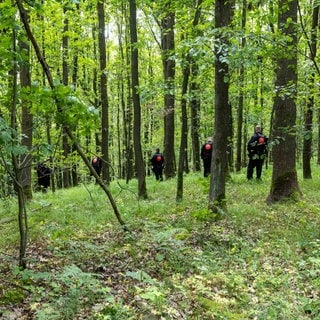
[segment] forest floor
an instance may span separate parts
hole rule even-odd
[[[17,218],[17,201],[14,197],[1,200],[0,215],[0,319],[110,319],[114,320],[193,319],[264,319],[293,320],[320,319],[320,210],[319,206],[320,168],[314,167],[313,180],[303,180],[298,168],[299,184],[303,195],[300,201],[266,205],[265,201],[270,190],[271,168],[263,171],[263,181],[246,181],[245,172],[233,173],[226,187],[228,212],[219,221],[207,210],[210,179],[203,178],[201,173],[188,174],[184,178],[184,193],[182,202],[176,202],[176,179],[156,183],[154,177],[147,177],[148,199],[138,201],[137,196],[137,181],[132,181],[128,184],[122,181],[113,182],[110,187],[128,231],[124,231],[115,218],[110,204],[101,189],[92,181],[70,189],[44,193],[35,193],[34,198],[27,206],[29,230],[29,240],[27,248],[27,270],[18,269],[19,237]]]

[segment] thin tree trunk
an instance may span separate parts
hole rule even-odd
[[[136,0],[130,0],[130,24],[131,46],[131,70],[132,92],[133,101],[134,109],[134,141],[135,161],[135,165],[137,174],[138,184],[138,194],[139,198],[147,199],[147,194],[146,184],[145,177],[146,179],[145,167],[142,154],[141,141],[141,110],[139,92],[139,79],[138,56],[137,37],[136,14]]]
[[[183,69],[183,80],[181,96],[182,96],[181,103],[181,138],[180,142],[179,163],[178,168],[177,185],[177,189],[176,200],[178,201],[182,200],[183,196],[183,176],[184,168],[187,157],[187,146],[188,130],[187,107],[186,93],[187,93],[190,71],[189,60],[185,65]]]
[[[190,86],[190,97],[191,95],[190,103],[191,125],[192,154],[193,166],[193,171],[201,171],[200,152],[199,134],[200,124],[200,104],[201,102],[199,96],[200,90],[198,82],[198,78],[199,70],[198,64],[195,58],[190,57],[190,71],[191,75]],[[193,25],[195,36],[199,36],[201,35],[197,28],[200,20],[201,12],[202,0],[198,0],[196,4],[196,9],[195,16],[193,21]]]
[[[99,57],[100,65],[100,87],[101,109],[101,150],[103,163],[102,170],[102,176],[105,181],[110,182],[109,169],[109,116],[108,114],[109,110],[107,90],[106,59],[106,49],[105,26],[104,1],[105,0],[99,0],[97,6],[99,25],[99,30],[98,34],[99,42],[99,51],[100,59]]]
[[[245,71],[244,64],[242,64],[240,68],[239,81],[239,100],[237,114],[237,136],[236,157],[236,161],[235,168],[237,172],[241,171],[242,165],[242,148],[243,126],[243,116],[244,94],[243,90],[244,86],[244,77]],[[242,5],[242,13],[241,28],[243,32],[245,31],[246,23],[247,1],[243,0]],[[245,48],[246,44],[246,38],[242,36],[241,43],[241,49]]]
[[[165,148],[164,146],[165,165],[164,172],[167,179],[175,176],[175,162],[174,141],[175,121],[174,123],[175,105],[174,85],[175,73],[175,61],[173,57],[175,47],[174,38],[175,12],[168,12],[161,22],[161,41],[163,60],[164,81],[165,85],[164,104],[164,142]]]
[[[64,21],[64,26],[62,44],[62,81],[63,85],[68,86],[68,64],[67,60],[68,56],[68,50],[69,38],[68,34],[69,26],[69,22],[67,18],[65,18]],[[62,138],[62,145],[64,158],[63,175],[63,188],[67,188],[71,187],[71,172],[68,160],[71,152],[71,149],[69,141],[66,133],[63,133]],[[64,13],[66,16],[66,13],[67,9],[64,9]]]
[[[314,95],[315,90],[314,86],[315,82],[315,72],[311,72],[309,85],[310,89],[310,96],[308,99],[305,112],[304,119],[304,129],[303,152],[303,179],[312,179],[312,174],[311,168],[313,133],[313,112],[315,104],[314,103]],[[310,50],[311,60],[315,61],[316,56],[317,52],[317,37],[319,22],[319,5],[313,8],[312,24],[310,44]]]
[[[22,155],[20,159],[21,173],[21,183],[23,190],[24,195],[27,200],[32,200],[32,156],[31,152],[33,141],[33,116],[30,110],[31,102],[27,98],[23,98],[22,101],[22,122],[21,120],[22,145],[27,147],[28,152]],[[25,41],[19,41],[19,45],[21,54],[24,57],[23,62],[20,67],[20,80],[22,95],[26,97],[28,96],[27,92],[29,92],[31,87],[31,80],[29,64],[29,59],[30,51],[29,44],[26,39]]]
[[[18,199],[18,218],[20,238],[19,255],[19,266],[25,269],[26,267],[26,253],[28,234],[28,224],[23,187],[21,183],[21,177],[20,168],[17,156],[12,152],[13,176],[14,186],[17,193]],[[12,88],[13,86],[12,95],[11,125],[13,135],[17,126],[16,112],[17,102],[17,61],[15,57],[17,52],[16,47],[16,32],[13,28],[13,35],[12,39],[13,45],[13,50],[15,54],[13,61],[13,69]],[[28,16],[26,12],[25,18],[28,22]],[[7,167],[7,170],[10,174],[11,169]],[[12,137],[14,142],[16,139],[16,137]]]

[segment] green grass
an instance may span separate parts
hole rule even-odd
[[[227,184],[227,200],[228,212],[224,220],[215,221],[207,208],[208,202],[209,180],[202,177],[201,173],[190,174],[184,177],[184,197],[182,202],[176,203],[176,179],[159,183],[152,177],[147,177],[148,200],[137,200],[137,181],[131,181],[128,185],[121,181],[111,183],[111,190],[123,219],[129,228],[129,232],[124,232],[115,217],[106,197],[96,184],[92,183],[67,190],[59,190],[54,194],[36,193],[32,202],[28,206],[30,237],[28,248],[28,271],[18,271],[16,259],[19,240],[16,218],[16,199],[2,200],[0,211],[1,229],[0,250],[1,254],[0,267],[0,316],[7,320],[18,310],[32,319],[231,319],[320,319],[320,213],[318,195],[320,184],[320,167],[313,167],[313,180],[303,180],[299,171],[299,182],[303,195],[301,201],[280,203],[269,206],[264,204],[270,189],[271,169],[263,172],[263,182],[246,181],[245,172],[231,174],[232,178]]]

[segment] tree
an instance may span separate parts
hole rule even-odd
[[[166,178],[171,178],[175,176],[175,163],[174,140],[175,123],[174,118],[175,112],[175,96],[174,91],[175,83],[174,85],[175,73],[175,60],[174,56],[175,44],[174,32],[175,18],[175,14],[170,7],[170,4],[166,4],[165,16],[161,19],[161,41],[162,57],[165,89],[164,98],[164,126],[165,130],[164,141],[165,146],[164,151],[166,162],[164,171]]]
[[[199,140],[200,118],[200,105],[201,105],[199,96],[200,94],[200,90],[198,81],[199,69],[199,65],[196,57],[190,55],[190,72],[191,76],[190,83],[190,103],[191,125],[192,154],[193,164],[193,171],[200,171],[200,147]],[[194,36],[201,36],[202,32],[196,27],[199,25],[201,14],[201,10],[203,2],[202,0],[198,0],[196,4],[196,10],[193,22],[193,32]]]
[[[63,11],[65,16],[63,22],[62,50],[62,82],[64,86],[68,86],[69,83],[68,78],[69,74],[68,69],[69,71],[68,61],[69,41],[69,37],[68,33],[69,29],[69,21],[67,17],[67,13],[68,9],[67,6],[63,6]],[[71,153],[71,147],[68,138],[67,134],[63,131],[62,140],[62,144],[63,152],[65,163],[63,171],[63,186],[66,188],[71,187],[71,175],[69,163],[68,159]]]
[[[103,162],[102,171],[102,176],[104,180],[108,182],[110,181],[109,172],[109,157],[108,153],[109,141],[109,114],[108,116],[109,108],[107,89],[106,50],[105,27],[104,2],[104,0],[99,0],[97,5],[99,28],[98,36],[99,40],[99,50],[100,72],[100,82],[101,116],[101,150]]]
[[[177,188],[177,193],[176,197],[177,201],[182,200],[183,194],[183,174],[186,160],[187,151],[186,153],[187,147],[188,126],[187,119],[187,104],[186,95],[188,87],[189,78],[190,72],[190,64],[189,59],[186,59],[185,64],[183,68],[183,81],[182,88],[181,111],[181,138],[180,142],[179,163],[178,167]]]
[[[182,60],[184,61],[182,70],[183,82],[182,80],[181,105],[181,136],[180,143],[179,160],[177,182],[177,193],[176,197],[177,201],[182,200],[183,196],[183,173],[185,169],[187,161],[188,132],[187,102],[187,96],[186,98],[189,82],[191,65],[193,67],[193,71],[196,71],[196,61],[192,56],[189,51],[187,54],[183,55]],[[195,154],[193,158],[194,162],[194,169],[198,168],[200,170],[199,158],[199,144],[198,133],[195,132],[196,126],[200,123],[196,120],[191,120],[191,127],[193,127],[192,133],[193,149],[194,151],[194,146],[198,148],[195,152]],[[196,7],[195,14],[194,18],[192,22],[192,34],[195,33],[194,30],[197,26],[199,22],[200,17],[202,0],[199,0]],[[191,104],[191,111],[192,117],[198,118],[198,101],[200,101],[193,96]],[[197,88],[195,81],[191,85],[191,95],[191,96],[196,93],[192,91]],[[197,74],[194,72],[194,76]]]
[[[19,42],[20,51],[22,57],[24,57],[20,66],[20,80],[22,95],[23,96],[22,103],[22,116],[21,123],[22,141],[22,145],[26,146],[28,152],[20,156],[21,178],[21,184],[25,198],[30,200],[32,197],[32,155],[31,153],[33,141],[33,116],[30,110],[31,108],[31,103],[29,98],[31,86],[30,63],[30,51],[29,44],[27,39],[21,40]]]
[[[296,165],[296,106],[295,102],[297,94],[297,1],[295,0],[288,2],[284,0],[279,0],[278,19],[278,27],[279,31],[283,36],[281,43],[279,43],[277,53],[277,65],[275,86],[276,92],[274,100],[274,123],[272,133],[273,140],[272,147],[273,169],[270,193],[267,199],[268,203],[274,202],[289,198],[295,198],[300,192],[297,178]]]
[[[5,164],[7,170],[11,176],[14,183],[14,188],[17,194],[18,202],[18,218],[20,239],[19,254],[19,266],[26,269],[26,253],[28,234],[28,224],[24,190],[22,182],[21,168],[20,167],[19,159],[15,150],[19,144],[17,133],[17,116],[16,118],[17,110],[17,73],[18,73],[16,55],[17,51],[16,44],[16,31],[13,27],[12,33],[13,53],[15,54],[13,60],[13,64],[12,77],[10,77],[12,81],[12,97],[11,120],[11,127],[9,130],[10,134],[9,143],[12,162],[12,166],[13,170]],[[28,22],[28,15],[25,13],[25,18]]]
[[[237,113],[237,131],[236,158],[236,162],[235,167],[238,172],[241,170],[243,162],[241,157],[242,153],[242,142],[243,120],[243,115],[244,93],[243,91],[244,85],[245,69],[244,64],[241,64],[239,72],[239,99]],[[246,25],[247,5],[247,1],[243,0],[242,5],[242,10],[241,27],[244,32]],[[246,44],[246,37],[243,36],[241,39],[241,49],[245,48]]]
[[[306,108],[304,114],[304,128],[303,151],[303,179],[311,179],[312,177],[311,166],[313,134],[313,118],[315,103],[315,72],[311,71],[309,78],[308,84],[310,93],[306,103]],[[301,26],[306,35],[308,41],[310,53],[310,58],[312,62],[315,69],[317,69],[316,55],[317,51],[317,31],[319,24],[319,5],[316,5],[312,11],[312,18],[311,33],[310,40],[306,33],[304,25]],[[302,17],[299,18],[302,20]]]
[[[231,111],[231,107],[229,99],[229,82],[228,49],[228,41],[229,35],[226,31],[226,27],[230,26],[233,14],[233,5],[232,1],[220,0],[215,1],[215,27],[217,31],[215,54],[216,54],[215,65],[215,108],[214,131],[213,149],[211,169],[209,200],[209,209],[216,214],[226,210],[225,181],[226,177],[228,160],[227,152],[229,143],[232,136],[230,129],[230,123],[232,122]]]
[[[130,0],[130,25],[131,47],[131,76],[132,94],[134,109],[134,136],[133,134],[134,141],[135,163],[138,181],[138,196],[145,199],[147,198],[147,194],[145,176],[145,168],[142,154],[141,141],[141,110],[139,92],[139,75],[138,54],[137,39],[136,10],[136,0]]]

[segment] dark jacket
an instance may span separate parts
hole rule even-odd
[[[207,142],[202,146],[200,155],[203,160],[207,159],[211,159],[212,155],[213,145],[212,147],[212,142],[209,141]]]
[[[268,138],[260,132],[256,132],[250,139],[247,145],[247,149],[249,158],[255,159],[253,158],[261,159],[265,158],[267,154]]]
[[[160,153],[155,153],[150,160],[150,161],[152,165],[153,169],[162,169],[164,165],[164,156]]]

